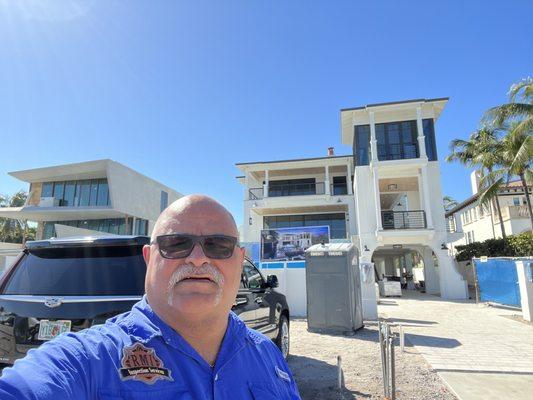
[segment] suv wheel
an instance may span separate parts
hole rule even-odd
[[[289,334],[289,323],[286,315],[281,315],[278,328],[278,335],[275,341],[276,344],[282,353],[284,359],[287,359],[289,352],[290,335]]]

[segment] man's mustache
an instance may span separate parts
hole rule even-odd
[[[171,288],[178,283],[183,280],[189,278],[206,278],[212,281],[218,285],[218,286],[222,286],[224,282],[224,278],[220,271],[215,267],[205,262],[202,266],[195,266],[191,264],[185,264],[180,266],[174,271],[169,280],[169,288]]]

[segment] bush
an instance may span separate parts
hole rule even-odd
[[[510,236],[505,239],[489,239],[482,242],[475,242],[465,245],[456,246],[457,251],[456,258],[457,261],[468,261],[475,257],[487,256],[488,257],[510,257],[533,256],[533,232],[527,232],[517,235]]]

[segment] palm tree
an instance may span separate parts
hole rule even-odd
[[[484,127],[472,133],[468,140],[456,139],[452,140],[450,144],[450,154],[446,159],[447,162],[457,161],[464,165],[475,168],[479,168],[482,177],[488,177],[481,180],[478,188],[479,192],[486,193],[482,200],[480,197],[480,205],[486,204],[492,201],[495,205],[499,218],[502,235],[506,239],[506,234],[501,212],[501,209],[498,196],[498,187],[487,193],[486,187],[492,187],[493,171],[501,161],[501,157],[499,153],[500,144],[497,130]]]
[[[508,128],[507,133],[501,142],[499,151],[501,156],[500,166],[484,178],[491,182],[481,196],[479,201],[483,201],[485,197],[490,198],[504,182],[507,184],[512,177],[519,176],[524,192],[530,218],[531,229],[533,230],[533,215],[531,201],[528,186],[532,184],[533,180],[533,172],[530,167],[533,159],[533,135],[529,132],[524,131],[522,121],[513,121]]]
[[[28,224],[27,220],[22,220],[7,218],[0,218],[0,241],[13,240],[18,237],[20,241],[21,237],[23,244],[28,236]],[[20,207],[24,205],[27,197],[27,193],[21,190],[12,196],[4,195],[0,195],[0,207]]]
[[[458,205],[458,202],[450,196],[444,196],[443,199],[443,205],[446,212],[450,211],[452,209]]]
[[[533,131],[533,78],[529,77],[517,83],[512,85],[508,94],[511,102],[506,104],[489,109],[485,114],[482,120],[483,124],[497,128],[501,128],[507,123],[514,121],[519,121],[515,128],[518,134],[527,134],[531,135]]]

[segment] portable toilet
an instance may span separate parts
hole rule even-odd
[[[354,332],[363,326],[362,301],[361,291],[358,250],[352,243],[330,243],[314,245],[306,249],[306,276],[307,298],[307,318],[309,330],[340,332]]]

